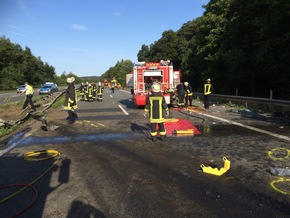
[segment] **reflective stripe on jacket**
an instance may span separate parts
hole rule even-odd
[[[204,84],[204,95],[208,95],[211,94],[211,84]]]
[[[145,108],[145,112],[149,112],[150,114],[150,123],[160,123],[164,122],[164,111],[166,111],[168,110],[166,102],[164,96],[160,93],[153,93],[153,94],[147,97],[146,105]]]
[[[69,84],[67,89],[66,89],[64,105],[64,110],[68,110],[77,109],[78,107],[76,99],[76,90],[73,83]]]

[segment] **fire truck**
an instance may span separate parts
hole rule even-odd
[[[133,89],[132,91],[134,104],[139,107],[146,106],[146,99],[147,95],[151,93],[151,86],[155,83],[159,83],[161,86],[162,93],[165,98],[167,104],[172,104],[174,92],[175,92],[175,88],[180,82],[180,71],[174,71],[172,65],[169,60],[165,61],[161,60],[160,62],[139,62],[136,64],[134,64],[133,71]]]

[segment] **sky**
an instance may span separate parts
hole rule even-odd
[[[204,10],[201,6],[207,4],[210,0],[0,0],[0,36],[4,36],[9,39],[12,43],[19,44],[22,48],[29,47],[35,57],[40,57],[42,61],[54,67],[58,76],[65,72],[66,73],[72,72],[79,77],[86,76],[99,76],[115,65],[118,61],[125,60],[130,60],[137,63],[137,55],[142,45],[149,45],[160,39],[164,31],[169,30],[178,31],[184,23],[194,20],[198,17],[202,16]]]

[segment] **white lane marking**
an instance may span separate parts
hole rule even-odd
[[[231,124],[246,128],[251,129],[251,130],[266,134],[277,138],[282,139],[289,141],[290,141],[290,138],[286,136],[270,132],[271,131],[264,130],[254,127],[243,124],[233,121],[218,117],[207,114],[198,113],[200,114],[204,116],[205,116],[215,119]]]
[[[128,93],[132,93],[130,91],[124,90],[118,90],[120,91]]]
[[[110,97],[113,98],[113,97],[110,93]]]
[[[120,105],[118,105],[122,111],[123,111],[125,115],[129,115],[129,113]]]

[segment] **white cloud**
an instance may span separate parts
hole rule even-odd
[[[87,30],[87,27],[83,25],[77,24],[73,24],[69,26],[72,30],[83,31]]]

